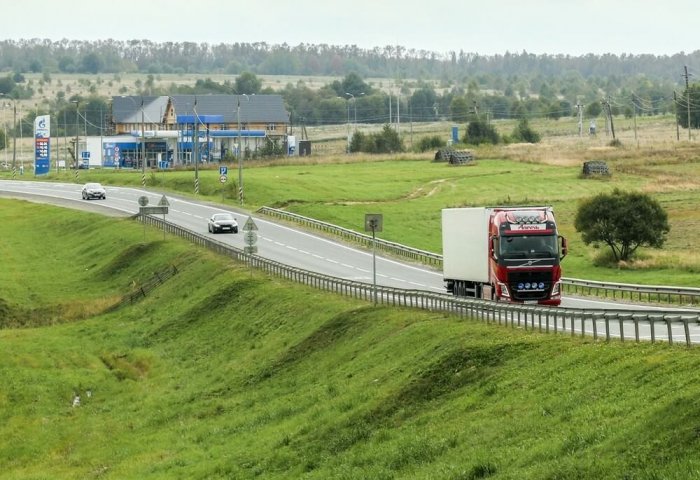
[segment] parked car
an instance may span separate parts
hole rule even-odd
[[[227,232],[234,233],[234,234],[238,233],[238,224],[236,219],[231,213],[215,213],[208,219],[208,230],[210,233]]]
[[[82,197],[84,200],[95,199],[106,199],[106,192],[103,186],[99,183],[86,183],[82,188]]]

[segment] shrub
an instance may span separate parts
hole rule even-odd
[[[446,141],[437,135],[433,136],[425,137],[421,138],[416,147],[419,152],[424,152],[430,150],[438,149],[442,148],[446,146]]]
[[[469,122],[464,139],[464,144],[478,145],[483,143],[487,143],[495,145],[501,141],[498,133],[494,127],[482,120],[478,119],[473,121]]]

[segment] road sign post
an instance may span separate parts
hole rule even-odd
[[[244,238],[246,245],[244,248],[244,252],[248,254],[256,254],[258,250],[256,245],[258,237],[257,232],[258,228],[254,221],[253,221],[252,217],[248,217],[248,218],[242,229],[244,233]]]
[[[165,215],[168,214],[170,204],[167,198],[163,194],[157,206],[148,206],[149,202],[149,198],[146,196],[140,196],[138,200],[139,206],[139,214],[143,216],[148,215],[163,214],[163,235],[165,240]],[[144,220],[144,244],[146,239],[146,223]]]
[[[365,231],[372,231],[372,238],[373,278],[373,292],[374,304],[377,305],[377,293],[376,270],[376,232],[381,232],[383,229],[383,214],[365,214]]]

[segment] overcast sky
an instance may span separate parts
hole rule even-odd
[[[442,54],[459,50],[487,55],[526,51],[537,54],[568,54],[576,56],[592,53],[671,55],[700,49],[698,30],[700,7],[698,0],[433,0],[264,0],[260,1],[220,0],[118,0],[1,0],[2,21],[0,40],[34,38],[90,40],[117,40],[146,39],[156,42],[243,43],[264,42],[272,45],[285,43],[292,46],[302,44],[354,45],[368,49],[390,45],[400,45],[410,49],[434,51]]]

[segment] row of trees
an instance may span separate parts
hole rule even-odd
[[[552,78],[566,79],[567,84],[574,76],[587,80],[595,77],[621,80],[640,74],[647,78],[677,83],[681,80],[675,72],[678,65],[700,65],[700,50],[667,56],[614,54],[580,56],[535,54],[524,51],[492,55],[481,55],[463,50],[441,53],[425,50],[408,49],[396,44],[364,50],[353,45],[300,44],[296,46],[268,44],[264,42],[220,44],[185,42],[157,42],[141,39],[127,41],[107,40],[94,41],[34,39],[0,41],[0,71],[88,73],[92,74],[129,72],[156,73],[222,73],[239,74],[245,71],[273,75],[344,75],[353,70],[366,77],[435,79],[453,82],[466,77],[473,78],[488,88],[502,90],[515,79]]]
[[[136,81],[142,95],[201,94],[264,94],[277,93],[283,96],[294,125],[314,125],[366,123],[389,124],[404,122],[447,121],[470,124],[469,143],[498,143],[502,140],[535,142],[539,140],[537,134],[529,129],[528,119],[545,117],[555,119],[577,116],[580,107],[586,119],[596,118],[604,113],[601,95],[586,104],[574,97],[570,99],[560,97],[549,91],[537,96],[523,98],[511,89],[501,93],[480,90],[476,84],[470,84],[467,88],[435,89],[430,83],[418,82],[414,84],[404,82],[391,93],[365,81],[358,73],[352,73],[339,80],[333,80],[320,88],[312,89],[302,81],[288,85],[277,91],[262,87],[262,82],[253,72],[244,72],[230,80],[219,83],[208,79],[199,79],[192,85],[171,85],[167,87],[156,87],[155,77],[149,74],[144,81]],[[87,96],[59,91],[55,99],[41,104],[32,112],[24,112],[23,126],[30,129],[35,114],[49,113],[56,119],[54,126],[56,134],[75,134],[76,128],[93,135],[106,132],[106,118],[110,112],[109,98],[100,97],[96,94]],[[676,112],[681,127],[687,128],[689,119],[692,128],[700,128],[700,85],[690,84],[690,88],[668,101],[638,93],[605,97],[604,104],[610,105],[611,115],[652,115]],[[0,98],[18,99],[25,98],[44,82],[52,82],[47,74],[39,84],[27,82],[21,73],[0,77]],[[506,140],[488,126],[491,119],[519,119],[519,126]],[[80,101],[80,119],[76,120],[75,101]],[[86,89],[91,92],[95,86],[86,81]],[[19,128],[11,133],[17,135]]]

